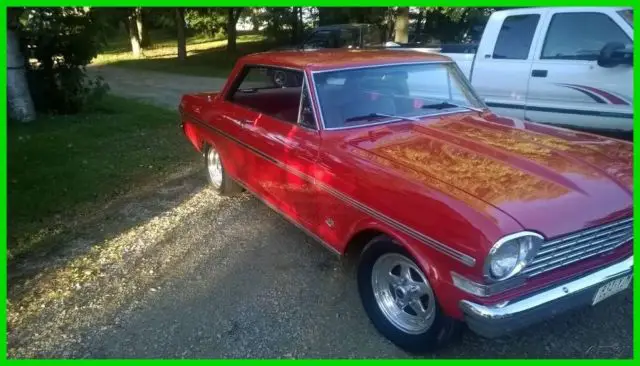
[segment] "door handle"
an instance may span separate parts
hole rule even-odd
[[[253,124],[253,121],[248,119],[241,119],[240,118],[239,123],[244,126],[245,125],[249,125]]]
[[[531,75],[533,77],[547,77],[548,71],[549,70],[543,70],[533,69]]]

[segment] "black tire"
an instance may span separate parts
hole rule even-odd
[[[418,354],[430,353],[449,344],[461,334],[462,323],[445,315],[441,309],[434,294],[435,306],[435,313],[432,324],[423,332],[419,334],[408,333],[395,325],[386,317],[378,304],[375,297],[372,283],[373,269],[374,265],[379,258],[386,254],[395,253],[405,257],[418,267],[414,258],[405,250],[387,237],[379,236],[368,243],[361,255],[357,270],[357,279],[360,296],[365,310],[375,328],[385,337],[397,346],[409,353]]]
[[[204,162],[207,179],[211,187],[219,194],[223,196],[231,196],[236,195],[242,192],[243,188],[228,175],[224,167],[224,164],[218,155],[221,173],[221,178],[216,180],[212,175],[209,168],[211,162],[209,157],[210,153],[217,153],[214,147],[207,145],[203,150]]]

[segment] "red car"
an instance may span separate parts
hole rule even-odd
[[[383,50],[274,51],[240,58],[221,92],[184,95],[180,105],[183,132],[196,149],[203,154],[210,183],[220,194],[238,193],[246,189],[336,254],[359,255],[358,284],[363,306],[375,327],[396,345],[410,352],[430,351],[456,336],[463,322],[480,335],[494,337],[531,325],[561,312],[595,304],[629,287],[632,277],[632,143],[501,117],[490,112],[452,61],[441,55]],[[277,84],[270,76],[276,71],[281,79]]]

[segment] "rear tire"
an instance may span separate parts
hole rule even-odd
[[[357,271],[357,279],[360,296],[366,312],[376,329],[384,336],[397,346],[410,353],[419,354],[429,353],[445,346],[460,334],[461,326],[460,322],[445,315],[441,309],[425,274],[410,254],[387,237],[382,236],[374,239],[367,245],[361,256]]]
[[[206,146],[204,150],[205,171],[206,171],[208,180],[212,188],[219,194],[225,196],[230,196],[238,194],[242,192],[243,188],[232,179],[227,173],[221,158],[217,150],[212,146]]]

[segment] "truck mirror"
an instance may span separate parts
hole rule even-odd
[[[620,65],[633,65],[633,48],[626,48],[624,44],[620,42],[609,42],[604,46],[600,52],[597,62],[600,67],[611,68]]]

